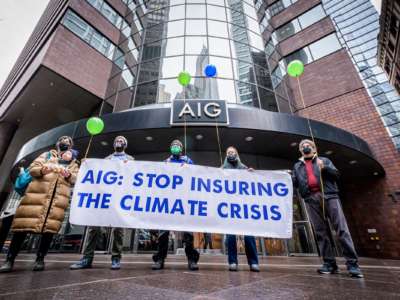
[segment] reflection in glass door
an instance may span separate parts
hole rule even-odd
[[[304,200],[297,196],[299,195],[294,195],[293,204],[293,235],[292,239],[288,240],[288,249],[289,255],[317,255],[317,250],[313,234],[306,209]]]

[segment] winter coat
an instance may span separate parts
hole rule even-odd
[[[238,154],[237,161],[237,162],[233,164],[228,161],[227,156],[225,159],[222,168],[225,169],[248,169],[248,167],[241,162],[239,155]]]
[[[319,186],[321,186],[321,182],[320,175],[321,171],[317,163],[317,158],[323,161],[324,167],[322,170],[322,177],[324,194],[324,198],[327,199],[334,198],[338,197],[338,187],[336,182],[339,177],[339,172],[333,164],[328,158],[318,156],[314,156],[312,160],[314,174],[318,181]],[[305,199],[309,198],[311,196],[311,192],[308,185],[308,180],[304,158],[300,158],[298,162],[294,166],[292,174],[292,178],[294,186],[298,189],[302,198]]]
[[[50,150],[50,156],[49,152],[45,152],[33,161],[29,168],[30,173],[33,178],[31,182],[28,186],[19,206],[16,211],[12,226],[12,232],[49,233],[57,234],[64,219],[65,210],[68,206],[71,192],[71,186],[75,183],[76,177],[79,167],[76,160],[72,160],[69,164],[64,166],[59,164],[59,158],[56,150]],[[68,178],[64,178],[60,173],[52,172],[43,176],[41,169],[46,164],[52,164],[65,167],[72,175]]]

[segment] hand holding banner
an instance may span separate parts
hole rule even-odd
[[[124,163],[123,162],[98,159],[87,159],[83,163],[79,172],[71,205],[70,223],[79,225],[155,229],[249,235],[279,238],[292,238],[292,178],[284,171],[254,171],[223,169],[203,166],[170,164],[163,162],[135,161]]]

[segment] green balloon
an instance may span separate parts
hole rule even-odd
[[[298,77],[302,75],[304,71],[304,64],[299,60],[294,60],[290,62],[287,68],[287,73],[292,77]]]
[[[191,79],[191,75],[187,72],[185,71],[183,71],[179,73],[178,77],[178,81],[182,86],[186,86],[190,83]]]
[[[104,127],[104,123],[102,119],[98,117],[93,117],[89,119],[88,118],[86,125],[87,130],[91,135],[95,135],[99,134],[103,131]]]

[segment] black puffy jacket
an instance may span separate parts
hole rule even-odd
[[[324,166],[321,172],[317,163],[317,156],[314,156],[313,160],[313,167],[314,173],[317,179],[320,186],[321,186],[320,177],[320,171],[322,174],[322,179],[323,183],[324,195],[325,199],[336,198],[338,195],[339,189],[338,191],[337,181],[339,177],[339,172],[333,164],[328,158],[318,156],[318,158],[324,162]],[[292,174],[292,178],[294,186],[299,190],[300,194],[303,199],[307,199],[312,194],[308,186],[308,180],[304,158],[300,158],[298,162],[294,166]]]

